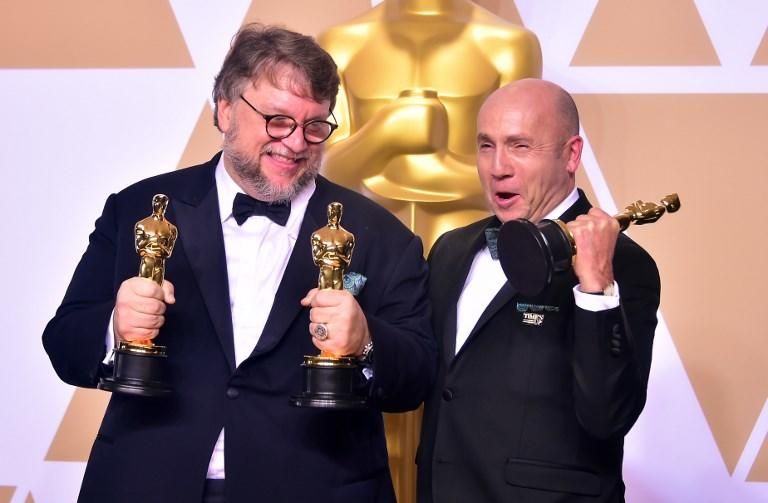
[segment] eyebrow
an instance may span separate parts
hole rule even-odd
[[[276,111],[269,113],[265,113],[265,115],[276,116],[285,116],[297,120],[294,116],[285,109],[281,107],[276,107],[271,104],[266,106],[267,109],[271,108]],[[324,120],[330,117],[330,111],[326,116],[322,116],[310,117],[306,118],[305,122],[308,122],[318,120]]]
[[[531,138],[527,136],[519,134],[514,134],[503,137],[502,142],[504,144],[515,143],[513,142],[523,141],[530,142]],[[490,136],[484,133],[478,133],[477,138],[477,142],[483,142],[496,143]]]
[[[270,108],[276,111],[271,115],[286,115],[290,116],[290,113],[288,113],[287,109],[282,106],[279,104],[271,103],[271,102],[264,106],[267,108]]]
[[[530,142],[531,138],[528,136],[520,134],[517,134],[513,135],[505,136],[504,141],[505,144],[518,142],[521,141]]]
[[[264,115],[269,116],[283,116],[291,118],[298,122],[298,120],[281,106],[270,103],[263,107],[259,106],[258,111]],[[304,122],[305,124],[312,121],[327,121],[327,119],[331,117],[331,111],[329,110],[328,114],[324,116],[308,117]],[[270,109],[275,110],[272,112],[264,112]],[[240,93],[244,96],[245,96],[245,93]]]
[[[484,142],[494,143],[492,139],[486,134],[482,133],[478,133],[477,138],[477,143]]]

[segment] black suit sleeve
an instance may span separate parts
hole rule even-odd
[[[403,250],[390,272],[388,281],[381,296],[381,302],[375,313],[365,313],[374,345],[374,374],[370,396],[376,407],[388,412],[396,412],[414,409],[426,398],[435,378],[437,362],[437,350],[430,326],[430,310],[426,293],[427,269],[423,258],[421,240],[413,235]]]
[[[89,244],[76,269],[63,300],[54,317],[45,328],[43,335],[43,345],[58,376],[68,384],[84,387],[95,387],[99,377],[106,371],[102,362],[105,356],[105,339],[111,314],[115,301],[115,265],[116,235],[115,196],[111,195],[106,202],[103,212],[89,238]]]
[[[577,415],[581,425],[588,433],[599,438],[621,437],[628,432],[637,419],[645,404],[653,338],[657,322],[657,314],[660,298],[660,281],[658,271],[652,257],[628,238],[622,235],[617,245],[614,263],[614,274],[620,291],[620,304],[618,308],[600,312],[589,312],[576,307],[574,319],[574,400]]]

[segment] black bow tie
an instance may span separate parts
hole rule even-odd
[[[276,203],[270,203],[258,200],[250,196],[243,193],[237,193],[234,199],[232,214],[238,225],[242,225],[250,216],[265,216],[281,226],[285,226],[288,220],[290,213],[290,202]]]
[[[488,228],[484,231],[488,248],[490,253],[493,260],[498,260],[498,235],[500,230],[497,226],[496,228]]]

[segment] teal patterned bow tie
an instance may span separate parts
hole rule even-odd
[[[488,248],[490,253],[493,260],[498,260],[498,241],[499,227],[489,228],[485,229],[485,235]]]

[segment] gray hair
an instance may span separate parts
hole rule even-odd
[[[215,80],[213,92],[214,110],[214,124],[218,129],[218,101],[222,99],[232,102],[237,99],[247,84],[264,77],[273,85],[277,85],[281,71],[287,67],[305,78],[306,82],[293,82],[297,87],[307,85],[312,99],[318,102],[330,100],[330,112],[334,108],[340,82],[336,65],[332,58],[312,37],[304,35],[279,27],[252,23],[242,27],[235,36],[221,69]]]

